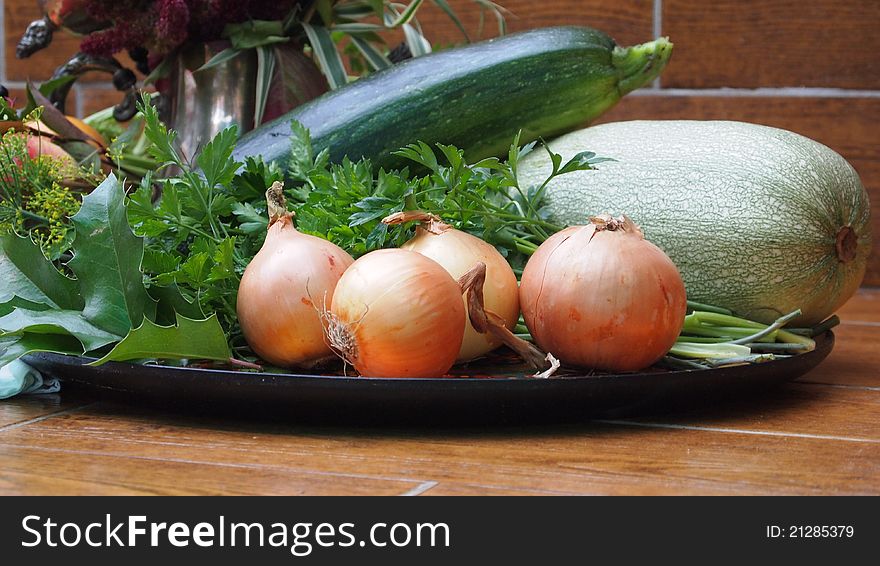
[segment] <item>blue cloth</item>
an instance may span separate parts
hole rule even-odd
[[[55,393],[60,391],[60,382],[55,378],[44,378],[37,370],[20,360],[13,360],[0,368],[0,400],[23,394],[32,394]]]

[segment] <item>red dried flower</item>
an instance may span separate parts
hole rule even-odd
[[[157,0],[155,9],[157,13],[156,24],[156,38],[152,43],[157,51],[164,51],[172,49],[185,41],[187,37],[188,27],[190,16],[189,9],[185,0]]]
[[[146,48],[152,57],[166,55],[187,41],[206,42],[220,39],[226,24],[243,22],[249,19],[274,20],[283,19],[300,0],[85,0],[85,11],[92,19],[113,22],[113,27],[87,35],[81,43],[81,49],[87,53],[99,56],[110,56],[119,51],[137,48]]]

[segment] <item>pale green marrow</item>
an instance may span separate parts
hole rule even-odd
[[[690,299],[732,309],[740,315],[767,322],[800,307],[804,314],[791,324],[808,326],[827,318],[853,294],[863,279],[872,241],[869,199],[856,171],[843,157],[824,145],[793,132],[759,125],[725,121],[631,121],[599,125],[567,134],[549,142],[549,146],[566,160],[585,149],[616,161],[601,163],[595,171],[580,171],[556,177],[546,188],[546,203],[552,220],[565,225],[584,224],[588,216],[605,212],[628,215],[642,227],[646,238],[664,250],[679,267]],[[552,166],[546,151],[538,148],[519,164],[520,185],[540,184]]]

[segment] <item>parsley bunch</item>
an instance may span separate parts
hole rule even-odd
[[[407,209],[418,209],[438,215],[447,223],[491,243],[520,271],[527,257],[551,234],[563,228],[548,221],[548,213],[541,203],[547,183],[556,176],[573,171],[591,169],[596,164],[607,160],[590,152],[582,152],[563,165],[561,156],[550,152],[554,169],[540,186],[520,187],[517,177],[517,163],[536,146],[534,142],[520,148],[518,135],[512,142],[506,162],[492,157],[473,164],[467,164],[463,151],[452,146],[437,144],[438,153],[424,142],[416,142],[395,153],[413,162],[414,174],[407,168],[399,171],[374,170],[369,160],[353,162],[345,158],[341,164],[330,164],[327,151],[313,154],[308,131],[294,122],[289,177],[300,184],[290,192],[297,208],[297,229],[332,241],[356,257],[378,248],[399,246],[412,237],[414,227],[389,227],[380,222],[383,217]]]
[[[247,264],[259,249],[265,236],[264,194],[267,186],[281,178],[280,169],[252,159],[243,164],[231,158],[238,135],[234,126],[221,132],[205,145],[191,163],[176,144],[176,133],[163,125],[155,108],[148,104],[139,106],[145,120],[145,134],[151,143],[151,154],[161,163],[158,171],[175,174],[162,179],[148,174],[131,195],[128,210],[129,221],[136,233],[147,238],[142,266],[145,277],[152,286],[177,286],[185,299],[198,306],[203,314],[216,313],[233,342],[238,336],[235,301],[240,278]],[[154,183],[161,188],[161,197],[154,203]]]
[[[541,201],[546,184],[523,188],[517,182],[516,164],[535,144],[519,148],[519,138],[513,140],[506,162],[493,158],[467,165],[462,150],[439,144],[436,151],[420,141],[397,152],[414,163],[412,169],[376,171],[369,159],[330,163],[328,151],[314,152],[308,130],[298,123],[292,124],[291,153],[286,172],[255,157],[242,164],[231,157],[237,134],[235,126],[224,130],[207,143],[191,163],[175,143],[176,134],[162,124],[153,106],[141,106],[152,154],[170,176],[159,180],[150,174],[130,196],[128,218],[136,233],[147,238],[142,268],[148,284],[163,288],[174,287],[204,315],[217,314],[234,348],[247,348],[240,335],[235,310],[237,290],[244,270],[262,244],[268,224],[264,191],[275,181],[287,178],[287,200],[293,206],[297,230],[330,240],[357,257],[375,249],[400,246],[413,235],[414,226],[387,227],[380,219],[405,209],[421,209],[441,216],[447,223],[475,235],[496,246],[517,269],[547,236],[562,228],[549,222]],[[586,151],[562,166],[561,157],[552,153],[554,168],[548,179],[570,171],[590,168],[604,160]],[[161,197],[155,203],[153,184],[161,186]]]

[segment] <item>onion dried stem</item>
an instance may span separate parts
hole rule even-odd
[[[467,293],[468,315],[472,326],[479,333],[490,333],[511,349],[529,365],[538,370],[546,368],[545,362],[549,362],[550,366],[545,373],[549,372],[545,378],[557,370],[553,368],[555,358],[550,354],[545,354],[534,345],[516,336],[510,329],[506,328],[504,319],[484,306],[483,288],[486,276],[486,265],[479,261],[475,266],[461,277],[458,281],[463,293]],[[544,375],[538,373],[536,377]]]
[[[438,235],[452,228],[451,226],[443,222],[438,216],[419,210],[409,210],[399,212],[389,215],[382,219],[381,223],[392,226],[413,221],[419,222],[421,228],[433,234]]]

